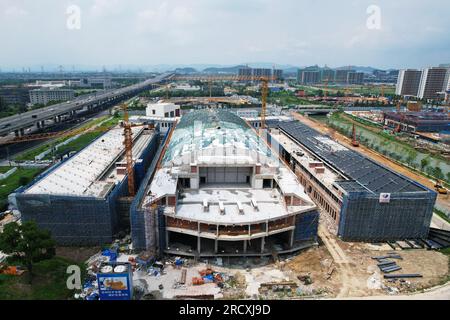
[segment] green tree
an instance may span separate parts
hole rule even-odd
[[[424,171],[425,168],[429,165],[430,161],[428,158],[425,158],[421,160],[420,166],[422,171]]]
[[[435,169],[434,167],[434,176],[438,179],[440,180],[444,178],[444,175],[440,167],[436,167]]]
[[[52,258],[55,253],[55,243],[49,231],[39,229],[35,221],[27,221],[20,225],[16,222],[8,224],[4,227],[3,233],[0,234],[0,250],[5,253],[11,255],[17,260],[24,264],[28,271],[30,284],[32,283],[33,275],[33,264],[40,261]]]

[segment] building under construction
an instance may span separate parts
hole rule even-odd
[[[440,133],[446,132],[450,132],[450,119],[448,113],[444,112],[384,112],[384,125],[394,128],[399,127],[400,131],[411,132],[436,132]]]
[[[17,190],[16,195],[17,206],[21,213],[23,221],[35,220],[40,227],[51,231],[53,238],[61,245],[100,245],[111,242],[114,234],[118,231],[121,219],[129,216],[129,207],[125,209],[122,217],[120,211],[120,201],[128,195],[127,163],[125,158],[124,137],[124,130],[116,127],[98,138],[83,150],[48,170],[39,177],[29,186]],[[158,132],[142,127],[133,127],[132,131],[133,143],[134,177],[137,185],[142,181],[148,166],[158,147],[159,137]]]
[[[161,160],[153,162],[132,206],[131,214],[132,237],[134,249],[144,249],[160,253],[205,257],[212,256],[253,256],[270,255],[276,252],[290,252],[313,245],[317,240],[318,214],[317,207],[307,194],[293,173],[258,135],[252,127],[236,115],[223,110],[204,110],[187,113],[166,137],[167,143],[164,149],[160,148]]]
[[[289,164],[299,178],[307,193],[321,209],[324,218],[332,228],[336,234],[344,240],[355,241],[383,241],[427,238],[437,193],[413,181],[352,150],[348,149],[330,138],[299,122],[280,123],[279,128],[271,130],[271,143],[273,149],[278,149],[280,154]]]

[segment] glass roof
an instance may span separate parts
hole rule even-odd
[[[166,166],[171,163],[176,165],[180,157],[191,155],[190,163],[197,162],[196,157],[200,154],[206,154],[211,155],[219,148],[224,156],[234,156],[238,157],[243,155],[252,156],[255,152],[275,162],[276,158],[265,143],[245,121],[236,115],[228,111],[211,109],[207,110],[192,111],[184,115],[181,119],[173,133],[169,144],[163,159],[163,165]]]

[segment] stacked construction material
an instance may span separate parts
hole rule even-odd
[[[396,263],[396,262],[391,259],[397,259],[402,260],[401,256],[395,253],[388,253],[388,255],[384,256],[372,257],[372,259],[374,259],[378,261],[377,265],[383,273],[389,273],[403,269]]]

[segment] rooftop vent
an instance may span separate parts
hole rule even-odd
[[[223,201],[219,201],[219,207],[220,213],[221,215],[225,215],[225,209]]]
[[[239,209],[239,214],[243,214],[242,215],[244,214],[244,209],[242,203],[239,201],[237,201],[238,211]]]
[[[252,198],[251,201],[251,203],[254,209],[257,211],[259,210],[257,202],[258,201],[254,198]]]
[[[208,212],[209,210],[209,206],[208,201],[209,200],[205,199],[203,201],[203,208],[204,212]]]

